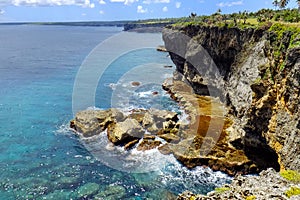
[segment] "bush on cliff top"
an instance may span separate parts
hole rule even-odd
[[[276,33],[278,39],[282,39],[284,35],[288,33],[288,31],[291,35],[291,38],[289,46],[290,48],[295,46],[296,44],[297,46],[297,41],[295,41],[300,34],[300,26],[297,24],[291,24],[279,23],[275,23],[270,27],[269,31],[272,31]],[[300,47],[300,44],[299,45]]]

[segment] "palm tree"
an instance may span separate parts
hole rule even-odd
[[[273,3],[273,4],[277,10],[277,6],[278,8],[280,4],[280,0],[274,0]]]
[[[289,2],[289,0],[280,0],[278,1],[274,0],[273,3],[275,5],[279,5],[280,8],[282,8],[286,7]],[[300,12],[300,0],[296,0],[298,4],[298,8]]]
[[[244,24],[246,24],[246,22],[248,18],[248,12],[246,10],[242,13],[243,23]]]

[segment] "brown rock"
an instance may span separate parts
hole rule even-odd
[[[160,152],[161,153],[164,155],[168,155],[172,153],[172,150],[170,148],[170,144],[165,144],[160,146],[159,145],[158,149]]]
[[[123,120],[124,116],[121,112],[116,109],[110,109],[108,110],[88,110],[82,111],[77,113],[75,119],[70,122],[70,127],[74,129],[76,131],[80,133],[85,137],[90,137],[99,134],[107,128],[109,124],[114,123],[118,120]]]
[[[154,140],[155,138],[155,136],[151,135],[145,134],[143,139],[144,139],[147,140],[145,139]]]
[[[131,85],[135,87],[137,87],[141,85],[141,83],[136,81],[132,82],[131,81]]]
[[[164,47],[166,46],[160,45],[156,48],[158,50],[156,51],[167,52],[166,48]]]
[[[129,118],[128,117],[125,121],[113,124],[110,126],[109,127],[107,132],[108,138],[112,143],[117,144],[123,144],[136,139],[142,138],[144,134],[144,130],[138,122],[137,120]]]
[[[125,150],[129,150],[130,149],[139,142],[139,139],[135,139],[135,140],[128,142],[124,147]]]
[[[130,115],[129,113],[128,119],[129,118],[131,118],[137,120],[141,125],[143,122],[144,117],[147,112],[146,110],[141,109],[139,110],[132,110]]]
[[[161,145],[162,144],[161,141],[157,141],[148,139],[145,140],[145,138],[139,145],[137,148],[138,151],[144,151],[153,149]]]
[[[163,139],[169,143],[178,143],[180,141],[180,137],[176,135],[169,133],[171,134],[163,134],[158,136]]]

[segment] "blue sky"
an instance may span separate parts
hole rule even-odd
[[[156,18],[177,17],[188,16],[192,11],[199,15],[206,14],[211,14],[215,12],[220,8],[223,13],[237,12],[246,10],[249,11],[255,11],[264,8],[273,8],[272,4],[272,0],[0,0],[0,22],[43,21],[87,21],[94,20],[98,21],[117,20],[130,20]],[[296,7],[296,0],[292,0],[289,6],[292,7]]]

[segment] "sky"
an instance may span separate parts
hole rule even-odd
[[[272,4],[272,0],[0,0],[0,22],[46,22],[69,21],[106,21],[129,20],[159,18],[180,17],[187,16],[192,12],[196,13],[199,15],[208,15],[214,13],[220,8],[223,13],[229,13],[247,10],[248,11],[256,11],[262,8],[275,8]],[[297,7],[296,0],[291,0],[289,7],[293,8]]]

